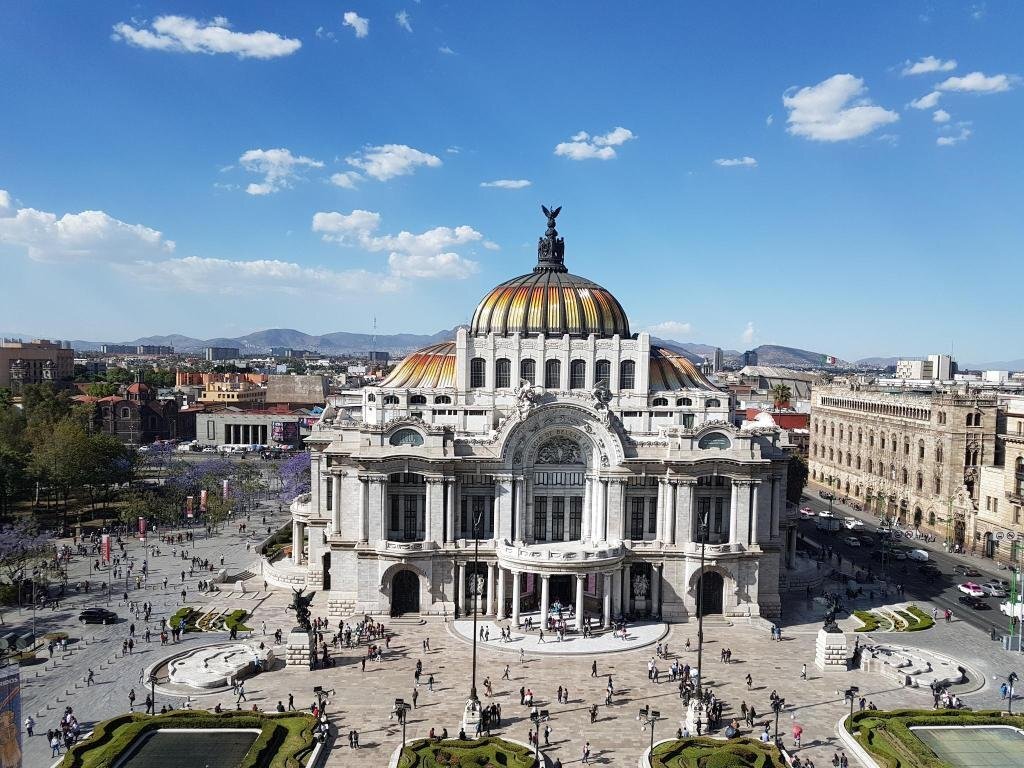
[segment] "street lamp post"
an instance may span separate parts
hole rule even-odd
[[[539,756],[539,747],[540,723],[545,722],[549,719],[549,710],[541,710],[537,713],[531,712],[530,719],[534,727],[534,735],[535,761],[540,765]]]
[[[655,733],[655,724],[661,718],[660,711],[650,709],[649,705],[645,705],[644,707],[640,708],[636,719],[642,724],[642,730],[650,729],[650,746],[651,754],[653,753]]]
[[[155,669],[151,671],[149,678],[149,682],[151,686],[151,711],[154,716],[156,715],[156,710],[155,703],[156,705],[155,694],[155,685],[157,678]]]
[[[850,719],[849,724],[852,728],[852,718],[854,711],[854,707],[857,693],[859,692],[859,686],[850,686],[844,693],[844,698],[850,703]]]
[[[464,709],[463,726],[470,725],[477,726],[480,721],[480,704],[476,685],[477,663],[477,625],[479,590],[478,580],[479,576],[479,547],[480,529],[483,517],[483,510],[474,513],[473,522],[474,548],[474,566],[471,578],[473,585],[473,616],[472,651],[471,688],[469,698]],[[461,587],[466,588],[465,583]]]
[[[406,743],[406,735],[407,713],[411,708],[411,705],[404,702],[404,699],[400,698],[395,698],[395,714],[402,726],[402,749],[404,750]]]
[[[701,516],[698,528],[701,546],[700,553],[700,575],[698,579],[697,609],[698,615],[697,679],[696,696],[699,703],[702,693],[702,657],[703,635],[703,597],[704,587],[703,580],[705,564],[705,550],[709,527],[708,517],[709,511],[705,510]]]
[[[775,715],[774,740],[777,747],[779,745],[778,726],[780,714],[785,705],[785,699],[781,697],[777,697],[772,703],[772,708]]]

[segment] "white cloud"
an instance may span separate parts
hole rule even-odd
[[[380,181],[385,181],[394,177],[412,174],[418,166],[435,167],[442,165],[440,158],[402,144],[387,144],[380,146],[369,146],[364,148],[360,154],[345,158],[348,164],[363,171],[369,176]]]
[[[318,212],[313,217],[312,230],[321,234],[323,240],[349,246],[355,246],[371,252],[389,252],[388,259],[389,274],[397,278],[447,278],[462,279],[479,271],[478,262],[460,256],[453,249],[485,240],[481,233],[466,225],[455,227],[438,227],[416,234],[404,230],[394,235],[377,235],[380,222],[380,213],[357,209],[348,214],[337,212]]]
[[[395,14],[396,21],[400,27],[410,33],[414,32],[411,26],[409,14],[404,9]]]
[[[452,146],[445,149],[446,153],[451,154],[460,154],[462,148],[458,146]]]
[[[915,109],[922,110],[932,109],[937,106],[941,95],[938,91],[933,91],[909,103],[909,106]]]
[[[457,55],[455,51],[447,45],[444,45],[438,48],[438,50],[441,53],[447,55]]]
[[[692,324],[688,322],[673,321],[669,320],[649,326],[647,330],[652,334],[660,337],[673,338],[677,338],[691,334],[692,330]]]
[[[986,4],[984,2],[971,5],[971,17],[975,20],[980,20],[985,17],[987,11]]]
[[[741,340],[744,344],[749,345],[753,343],[756,333],[755,327],[753,321],[749,321],[741,334]]]
[[[719,158],[713,161],[715,164],[721,167],[754,167],[758,164],[755,158],[748,156],[742,156],[744,157],[732,158]]]
[[[946,111],[942,109],[937,109],[933,114],[932,118],[934,122],[939,123],[947,123],[950,119],[950,114]]]
[[[233,54],[240,58],[269,59],[291,55],[301,47],[301,41],[283,37],[275,33],[264,31],[245,33],[231,31],[227,18],[217,17],[209,21],[175,15],[157,16],[149,29],[135,21],[131,24],[124,22],[114,25],[112,38],[142,48],[173,52],[215,54]]]
[[[907,76],[939,72],[944,72],[951,71],[957,67],[957,61],[954,59],[944,60],[931,56],[926,56],[916,62],[906,61],[901,72],[902,76]]]
[[[616,154],[614,147],[619,146],[637,137],[630,130],[622,127],[617,127],[605,134],[592,136],[585,131],[581,131],[574,135],[566,142],[562,142],[556,145],[554,153],[559,156],[564,156],[574,160],[598,159],[607,160],[615,158]]]
[[[354,31],[356,38],[366,38],[369,32],[369,20],[360,16],[354,11],[348,11],[343,14],[343,25],[351,27]]]
[[[325,39],[337,42],[336,36],[334,32],[327,30],[322,26],[318,26],[315,32],[315,36],[319,39]]]
[[[526,179],[500,179],[481,183],[479,187],[486,188],[515,189],[520,189],[531,186],[532,182]]]
[[[769,127],[773,124],[774,120],[774,115],[770,114],[766,117],[765,122],[766,126],[770,126]]]
[[[298,178],[303,168],[322,168],[324,163],[305,156],[294,156],[286,147],[267,150],[255,149],[246,151],[239,159],[241,166],[248,171],[255,173],[262,174],[264,178],[262,183],[250,183],[246,189],[248,194],[256,196],[266,195],[290,187],[293,181]]]
[[[899,117],[897,113],[871,103],[865,95],[866,89],[862,79],[849,74],[837,74],[815,85],[797,89],[791,88],[783,95],[783,103],[789,112],[787,120],[789,133],[817,141],[833,142],[854,139],[865,135],[884,125],[897,121]]]
[[[362,180],[362,176],[355,172],[348,171],[332,174],[329,181],[336,186],[347,189],[355,189],[357,182]]]
[[[277,260],[259,260],[241,261],[193,256],[159,261],[146,261],[121,267],[127,274],[156,284],[162,288],[201,293],[235,294],[245,292],[250,294],[255,289],[308,297],[312,293],[327,296],[343,293],[389,292],[401,289],[401,281],[392,275],[359,269],[340,271],[319,267],[306,267],[296,263]]]
[[[59,217],[53,213],[30,208],[13,209],[8,192],[0,190],[0,244],[24,248],[31,259],[42,262],[126,262],[172,254],[176,243],[166,239],[160,231],[138,224],[130,224],[114,218],[102,211],[89,210],[78,213],[67,213]]]
[[[941,136],[936,139],[937,146],[953,146],[967,140],[972,135],[972,131],[964,124],[959,124],[959,132],[951,135]]]
[[[956,76],[948,78],[937,86],[938,91],[947,91],[981,93],[995,93],[1009,90],[1013,83],[1013,78],[1005,74],[999,74],[987,77],[983,72],[975,71],[963,76]]]

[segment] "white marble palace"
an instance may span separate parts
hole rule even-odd
[[[780,612],[780,564],[795,542],[795,530],[784,513],[789,439],[769,418],[740,429],[733,426],[730,394],[718,389],[684,356],[652,344],[648,332],[631,333],[626,313],[609,290],[568,272],[553,210],[532,272],[496,286],[479,302],[469,328],[460,328],[455,340],[419,350],[401,361],[383,381],[362,391],[362,421],[349,420],[330,406],[307,440],[312,453],[312,492],[293,503],[293,561],[276,570],[274,581],[299,574],[307,585],[328,591],[330,613],[465,613],[476,594],[481,613],[517,621],[522,611],[545,611],[557,601],[608,625],[615,616],[657,616],[676,621],[696,615],[698,592],[705,612],[774,617]],[[707,517],[706,566],[701,574],[699,521]]]

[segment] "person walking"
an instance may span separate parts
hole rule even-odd
[[[589,741],[587,741],[584,746],[582,750],[582,755],[581,762],[584,764],[590,764],[591,746]]]
[[[412,701],[414,710],[417,706],[417,702],[419,693],[418,692],[418,687],[414,687],[412,694]]]
[[[806,681],[807,679],[807,666],[805,662],[802,666],[801,675],[801,679]]]
[[[244,686],[244,682],[241,682],[238,684],[236,704],[240,703],[242,701],[247,701]]]
[[[288,698],[287,711],[295,711],[294,702],[294,696],[292,693],[288,693]]]
[[[598,676],[596,659],[595,658],[592,662],[591,669],[591,677],[596,677]]]
[[[24,721],[25,729],[28,736],[31,737],[34,735],[34,730],[35,722],[32,716],[28,714]]]
[[[506,664],[503,673],[501,680],[510,680],[510,665]]]
[[[745,680],[748,691],[752,688],[752,684],[753,680],[751,674],[747,673]]]
[[[130,710],[133,710],[134,706],[134,702],[136,698],[135,692],[133,687],[129,692],[128,697],[129,702],[130,706]]]

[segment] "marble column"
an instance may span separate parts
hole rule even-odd
[[[366,478],[360,477],[358,481],[359,494],[358,499],[359,529],[359,542],[368,542],[368,482]]]
[[[622,594],[623,601],[622,604],[622,613],[627,614],[631,613],[632,609],[632,595],[631,572],[631,564],[624,564],[623,573]]]
[[[652,564],[651,603],[651,612],[652,616],[656,617],[660,616],[661,588],[662,564]]]
[[[759,528],[758,524],[759,510],[759,492],[760,482],[752,482],[750,491],[751,499],[751,512],[750,533],[748,539],[750,544],[755,544],[758,542]]]
[[[693,521],[694,507],[694,498],[696,483],[692,479],[678,482],[677,491],[677,512],[679,531],[676,542],[687,543],[694,541],[694,525]]]
[[[672,543],[668,533],[669,510],[671,494],[671,486],[667,478],[661,478],[659,481],[659,493],[657,499],[656,520],[656,528],[655,539],[664,543]]]
[[[483,613],[486,615],[491,615],[496,612],[494,610],[495,588],[495,563],[487,563],[486,604]]]
[[[506,585],[505,568],[497,567],[497,594],[496,619],[500,621],[505,618],[505,605]]]
[[[585,477],[582,515],[581,526],[581,540],[586,541],[591,540],[593,524],[592,495],[592,485],[593,481],[590,477]]]
[[[462,609],[461,612],[462,616],[467,615],[469,606],[466,575],[467,568],[465,562],[458,562],[458,586],[459,600]]]
[[[670,484],[668,490],[668,496],[669,502],[667,506],[667,513],[668,517],[667,524],[668,530],[666,540],[666,544],[673,545],[676,543],[676,523],[678,496],[678,483],[673,480]]]
[[[332,506],[332,525],[334,533],[341,534],[341,518],[342,478],[339,474],[335,474],[332,480],[332,491],[333,495]]]
[[[595,542],[607,541],[607,481],[600,479],[595,479],[594,489],[597,495],[596,504],[596,513],[595,517],[596,525],[593,538]]]
[[[520,620],[521,584],[521,573],[518,571],[511,571],[512,585],[512,600],[511,617],[512,625],[518,628]]]
[[[778,538],[780,534],[780,520],[785,508],[785,499],[782,493],[783,482],[781,476],[773,477],[772,489],[773,493],[773,508],[774,512],[772,520],[771,533],[772,538]]]
[[[432,525],[432,492],[435,482],[433,478],[427,478],[425,482],[424,519],[424,534],[423,541],[430,542],[432,539],[433,530]]]
[[[575,628],[578,632],[583,630],[584,600],[584,584],[587,577],[585,574],[577,574],[576,578],[575,601]]]
[[[731,478],[730,483],[731,492],[730,503],[729,534],[729,543],[732,544],[738,543],[739,529],[738,489],[739,481]]]
[[[612,604],[612,573],[603,573],[603,595],[602,618],[602,627],[609,630],[611,626]]]
[[[540,626],[545,629],[547,628],[547,618],[549,611],[549,574],[540,574],[541,584],[540,613]]]
[[[496,540],[512,541],[512,504],[513,492],[511,476],[504,476],[497,479],[495,485],[495,512],[494,531],[493,535]]]
[[[623,570],[621,566],[612,573],[612,615],[620,615],[622,612],[622,576]]]
[[[455,522],[459,513],[457,501],[456,486],[456,481],[453,477],[447,480],[446,487],[448,502],[447,501],[448,514],[446,522],[446,536],[445,541],[450,543],[455,541]]]
[[[517,477],[514,484],[516,504],[516,513],[515,540],[519,542],[526,542],[526,514],[527,510],[526,497],[526,481],[524,477]]]
[[[301,523],[293,520],[292,525],[292,564],[296,566],[301,565],[301,541],[300,537]]]

